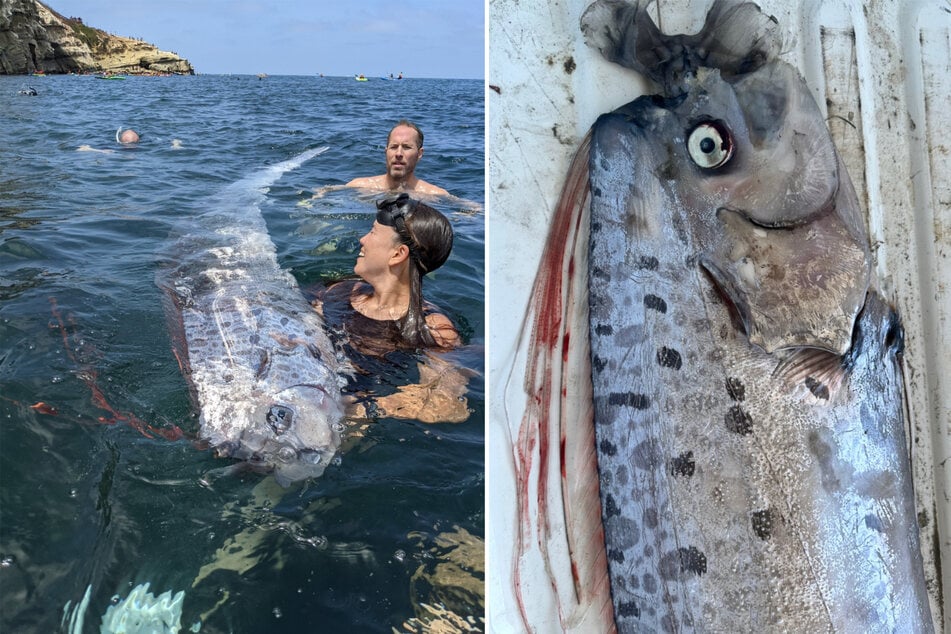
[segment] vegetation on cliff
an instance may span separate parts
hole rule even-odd
[[[95,28],[89,27],[82,23],[81,19],[75,18],[65,18],[64,20],[73,30],[77,37],[87,45],[91,51],[95,52],[102,42],[100,35],[103,32]]]

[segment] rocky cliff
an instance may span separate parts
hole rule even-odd
[[[132,74],[174,73],[181,74],[194,74],[193,68],[188,61],[171,52],[162,51],[152,45],[142,41],[113,35],[83,24],[81,19],[63,17],[37,0],[0,0],[0,74],[25,74],[39,71],[48,73],[93,72]]]

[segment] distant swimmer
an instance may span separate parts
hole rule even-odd
[[[141,137],[137,132],[132,129],[123,129],[121,125],[116,131],[115,136],[116,142],[124,146],[129,147],[133,146],[139,142]],[[94,152],[108,154],[115,152],[111,149],[103,149],[95,148],[87,144],[78,147],[76,151],[89,152]]]
[[[171,148],[174,149],[182,149],[183,147],[182,142],[181,140],[176,138],[171,141]]]
[[[128,145],[138,143],[140,140],[140,135],[131,128],[123,131],[121,126],[117,129],[116,136],[117,142],[124,145]]]
[[[18,91],[18,95],[27,96],[36,96],[39,94],[34,87],[31,86],[26,89],[22,89]]]
[[[442,196],[449,194],[445,189],[419,179],[414,173],[417,163],[424,153],[423,140],[424,136],[419,126],[405,119],[398,122],[391,130],[388,136],[386,152],[386,173],[378,176],[356,178],[347,183],[346,187],[357,188],[380,191],[412,191],[422,194]]]

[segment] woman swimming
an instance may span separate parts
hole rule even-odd
[[[361,248],[353,269],[358,279],[349,279],[333,285],[320,295],[313,305],[322,313],[331,332],[341,337],[344,350],[365,378],[391,374],[394,366],[407,366],[406,360],[396,358],[423,349],[432,351],[449,350],[460,344],[460,338],[451,321],[422,298],[423,276],[441,267],[452,251],[453,230],[444,214],[403,194],[388,197],[377,203],[377,214],[371,230],[360,239]],[[439,356],[425,353],[418,365],[419,381],[398,388],[393,394],[379,394],[378,384],[364,388],[357,384],[357,391],[373,397],[357,408],[356,415],[373,415],[375,408],[385,415],[431,422],[460,422],[468,417],[467,403],[464,398],[466,379],[456,368]]]

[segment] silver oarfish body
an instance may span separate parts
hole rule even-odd
[[[180,320],[182,345],[179,360],[194,391],[200,411],[200,436],[222,456],[236,457],[273,473],[281,484],[321,475],[340,445],[342,366],[323,328],[322,319],[312,310],[291,274],[280,267],[260,209],[267,188],[285,173],[327,149],[308,150],[291,159],[259,171],[221,191],[193,221],[175,249],[176,266],[159,281],[168,290]]]
[[[931,632],[933,624],[923,569],[905,428],[901,372],[902,330],[898,316],[875,288],[867,231],[855,192],[809,89],[795,68],[779,59],[781,44],[775,21],[752,5],[716,1],[696,35],[664,35],[654,23],[644,3],[599,0],[588,9],[581,23],[589,42],[609,59],[650,77],[662,90],[599,117],[573,162],[534,290],[531,363],[526,377],[529,405],[517,438],[522,552],[548,549],[553,528],[564,523],[572,562],[569,588],[557,587],[565,630],[583,614],[598,614],[596,631],[652,632]],[[553,500],[551,489],[531,483],[556,472],[562,476],[561,500]],[[532,588],[515,564],[519,591]],[[524,612],[532,597],[519,597]]]

